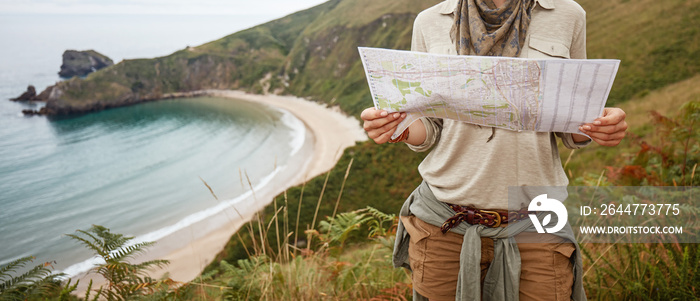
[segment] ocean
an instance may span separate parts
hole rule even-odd
[[[311,145],[304,124],[290,113],[250,102],[211,97],[158,101],[67,118],[28,117],[21,114],[22,109],[37,109],[41,104],[14,103],[7,100],[22,94],[30,83],[40,92],[47,86],[61,80],[57,75],[65,49],[94,49],[118,62],[124,59],[163,56],[188,46],[196,46],[266,20],[264,16],[252,16],[249,20],[220,16],[17,16],[0,15],[0,110],[0,265],[25,256],[37,256],[36,262],[55,262],[56,269],[74,276],[92,267],[92,253],[64,235],[98,224],[120,233],[136,237],[136,241],[156,241],[197,223],[216,222],[215,216],[251,195],[251,190],[263,189],[267,184],[291,180],[308,162]],[[199,232],[184,238],[192,240],[207,233]],[[210,192],[204,182],[212,188],[218,200]],[[218,225],[214,224],[201,229],[213,229]]]

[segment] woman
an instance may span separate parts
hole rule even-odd
[[[561,139],[565,147],[577,150],[592,142],[583,134],[518,132],[478,126],[447,119],[422,118],[394,140],[390,140],[398,124],[406,117],[405,113],[393,113],[367,108],[361,115],[369,137],[379,144],[403,142],[416,152],[431,151],[418,168],[424,181],[408,199],[402,209],[394,260],[396,266],[411,266],[415,299],[446,300],[553,300],[586,299],[581,282],[580,259],[570,226],[561,234],[535,234],[531,223],[518,221],[517,212],[508,212],[508,187],[545,186],[552,187],[569,185],[559,158],[556,137]],[[572,0],[447,0],[420,13],[414,23],[412,50],[440,54],[504,56],[530,58],[565,58],[585,59],[585,11]],[[624,138],[627,127],[624,111],[616,108],[606,108],[603,115],[591,124],[581,125],[580,130],[601,146],[615,146]],[[535,239],[538,243],[524,243]],[[508,235],[506,229],[513,229]]]

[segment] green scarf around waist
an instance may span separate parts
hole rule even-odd
[[[534,226],[530,220],[523,220],[503,228],[490,228],[480,225],[470,225],[464,222],[454,227],[451,231],[464,235],[460,259],[460,267],[456,295],[456,301],[479,300],[489,301],[494,300],[519,300],[519,283],[521,267],[520,254],[514,236],[522,232],[537,232]],[[407,216],[414,215],[423,221],[440,228],[443,222],[455,214],[453,210],[445,203],[438,201],[427,184],[423,182],[407,199],[400,212],[400,216]],[[583,271],[580,248],[574,237],[572,228],[568,223],[563,230],[552,234],[573,242],[575,246],[574,282],[572,290],[572,300],[578,301],[587,300],[583,287],[582,275]],[[395,267],[401,267],[410,268],[408,256],[409,236],[401,222],[399,222],[393,253],[393,263]],[[480,279],[481,237],[494,238],[494,258],[487,273],[482,293]],[[414,301],[428,300],[414,290]],[[556,223],[556,219],[551,222]]]

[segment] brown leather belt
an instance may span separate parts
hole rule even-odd
[[[472,225],[482,225],[494,228],[499,227],[504,224],[515,222],[521,220],[526,219],[531,212],[526,208],[523,208],[517,211],[497,210],[486,210],[474,208],[473,207],[448,204],[456,213],[455,215],[445,221],[440,230],[445,233],[463,221],[464,221]]]

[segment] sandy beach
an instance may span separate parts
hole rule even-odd
[[[193,225],[162,239],[144,255],[136,258],[138,262],[155,259],[165,259],[171,262],[165,269],[152,272],[150,276],[158,278],[166,274],[175,281],[186,282],[195,279],[223,248],[233,234],[259,211],[272,201],[274,197],[291,187],[299,185],[310,179],[322,174],[333,168],[346,148],[354,146],[357,141],[365,141],[367,137],[358,120],[343,113],[337,108],[330,108],[325,105],[292,96],[264,95],[255,95],[239,91],[225,90],[208,90],[195,92],[195,94],[229,98],[259,103],[290,112],[306,125],[311,156],[302,170],[298,170],[295,177],[274,181],[258,191],[254,191],[254,197],[237,204],[234,208],[207,222]],[[101,278],[93,274],[76,277],[80,282],[77,292],[84,292],[91,278],[94,282],[93,287],[101,285]]]

